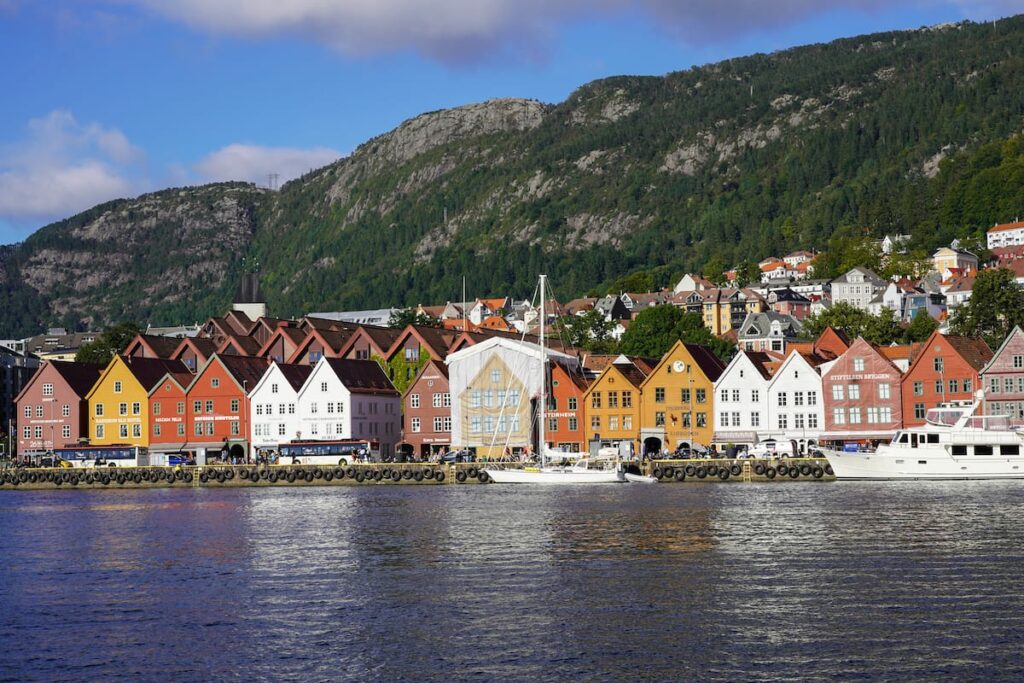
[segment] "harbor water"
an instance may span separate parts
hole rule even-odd
[[[893,680],[1024,679],[1024,517],[1021,513],[1024,484],[1013,482],[792,483],[788,485],[531,487],[487,486],[0,491],[0,681],[258,680],[449,681]]]

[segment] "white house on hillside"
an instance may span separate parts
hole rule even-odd
[[[772,360],[766,353],[741,350],[733,358],[715,384],[714,413],[714,430],[713,443],[720,444],[753,445],[762,439],[768,424],[768,386],[771,376],[766,364]]]
[[[775,439],[794,439],[803,447],[817,443],[824,428],[824,403],[822,393],[822,380],[818,368],[811,364],[803,354],[793,351],[774,374],[768,388],[768,401],[770,421],[768,428]]]

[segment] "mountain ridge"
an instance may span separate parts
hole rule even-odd
[[[981,230],[981,224],[946,225],[929,191],[952,158],[1013,135],[1024,125],[1024,105],[1012,94],[1021,90],[1024,63],[1014,48],[1024,36],[1024,21],[1017,16],[994,25],[965,23],[906,32],[887,32],[738,58],[659,76],[614,76],[583,85],[558,104],[508,98],[421,114],[358,146],[351,155],[284,184],[276,194],[237,182],[170,190],[108,203],[43,228],[21,244],[0,252],[0,293],[13,312],[0,313],[0,327],[20,334],[48,324],[100,325],[126,318],[157,324],[201,318],[228,306],[241,255],[257,258],[263,268],[263,284],[274,313],[293,316],[311,310],[407,305],[457,298],[463,275],[478,294],[522,294],[542,269],[554,275],[563,299],[639,270],[661,285],[674,273],[716,259],[731,263],[787,249],[823,247],[836,231],[911,232],[922,246]],[[128,275],[94,271],[98,254],[113,253]],[[121,242],[142,250],[142,258],[126,259]],[[196,240],[208,240],[211,248],[196,252]]]

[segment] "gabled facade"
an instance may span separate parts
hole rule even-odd
[[[832,304],[844,302],[856,308],[867,311],[876,295],[887,286],[887,282],[869,269],[858,266],[830,282]]]
[[[640,452],[641,399],[643,382],[657,363],[652,359],[644,359],[620,355],[605,367],[583,394],[586,421],[583,426],[586,441],[598,438],[607,443],[617,443],[628,442],[632,444],[634,452]]]
[[[216,345],[212,340],[198,337],[183,337],[169,358],[183,362],[192,374],[207,361],[216,351]]]
[[[794,342],[798,341],[802,327],[799,321],[789,315],[770,312],[748,314],[742,323],[736,330],[738,346],[744,350],[761,352],[768,351],[785,355],[788,346]]]
[[[105,366],[63,361],[50,361],[44,363],[24,387],[16,399],[18,420],[17,451],[21,456],[40,454],[67,445],[74,445],[88,436],[88,405],[85,398],[104,370]]]
[[[355,360],[368,360],[376,358],[386,359],[389,355],[389,351],[402,334],[402,330],[368,326],[361,326],[347,339],[337,356]]]
[[[871,444],[891,439],[903,423],[902,390],[902,372],[880,349],[861,338],[857,338],[847,351],[840,356],[822,375],[825,429],[822,439],[829,442]]]
[[[275,451],[281,444],[300,439],[302,427],[297,411],[298,401],[298,393],[312,372],[312,366],[279,364],[275,362],[270,365],[248,396],[251,419],[250,436],[252,448],[258,452]]]
[[[808,445],[817,444],[824,427],[824,404],[822,398],[822,378],[817,368],[818,358],[793,351],[774,373],[768,387],[769,422],[767,426],[769,435],[777,439],[795,440],[804,451]]]
[[[104,445],[123,444],[145,447],[150,446],[150,412],[148,404],[150,392],[168,372],[185,374],[189,371],[181,362],[162,359],[115,356],[106,367],[100,377],[86,396],[89,406],[89,437],[91,445]]]
[[[149,391],[148,402],[150,433],[149,450],[159,453],[168,453],[183,452],[189,449],[190,437],[188,430],[189,420],[186,390],[194,377],[189,371],[182,373],[168,373]]]
[[[247,396],[250,388],[255,387],[263,376],[270,363],[266,359],[214,354],[194,377],[186,392],[188,422],[187,430],[191,443],[198,449],[205,449],[209,457],[218,456],[244,460],[249,454],[248,441],[250,414]]]
[[[449,386],[448,369],[443,361],[431,359],[421,369],[403,396],[403,442],[411,453],[424,458],[451,449],[452,415],[452,400]]]
[[[982,387],[985,392],[985,413],[992,415],[1008,415],[1019,424],[1024,424],[1024,333],[1021,328],[1015,326],[991,359],[982,370]]]
[[[378,443],[382,458],[391,459],[401,436],[401,397],[376,361],[336,358],[323,358],[316,364],[296,396],[300,439],[305,440],[365,439]]]
[[[354,334],[356,330],[344,330],[322,329],[312,327],[305,338],[299,345],[287,361],[292,364],[314,365],[323,358],[331,358],[338,357],[349,338]]]
[[[296,327],[278,327],[263,343],[256,355],[266,358],[274,363],[284,363],[294,356],[298,349],[306,340],[309,333]]]
[[[181,340],[176,338],[142,334],[137,334],[129,343],[122,355],[135,357],[171,359]]]
[[[772,376],[768,368],[771,359],[766,353],[741,350],[735,355],[714,385],[714,431],[712,442],[719,445],[752,445],[758,443],[767,434],[769,422],[768,386]]]
[[[975,399],[974,392],[979,388],[980,372],[992,357],[992,352],[982,340],[955,336],[944,336],[936,330],[921,347],[902,380],[903,426],[917,426],[923,424],[927,409],[952,401],[971,401]]]
[[[664,450],[673,451],[682,443],[709,445],[713,438],[714,382],[718,380],[725,368],[724,364],[705,346],[677,341],[645,379],[641,387],[642,396],[640,434],[642,453],[656,454]]]
[[[559,363],[552,363],[550,367],[551,383],[547,413],[548,423],[546,433],[546,441],[553,447],[566,452],[583,452],[587,450],[587,430],[584,398],[588,385],[580,369],[572,370]]]

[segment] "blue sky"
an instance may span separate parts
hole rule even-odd
[[[41,226],[107,200],[170,186],[234,179],[266,183],[268,173],[278,173],[281,181],[338,158],[368,139],[419,113],[499,97],[527,97],[555,103],[589,80],[619,74],[657,75],[731,57],[882,30],[910,28],[963,19],[986,20],[1024,11],[1022,0],[484,0],[0,0],[0,201],[0,244],[19,241]]]

